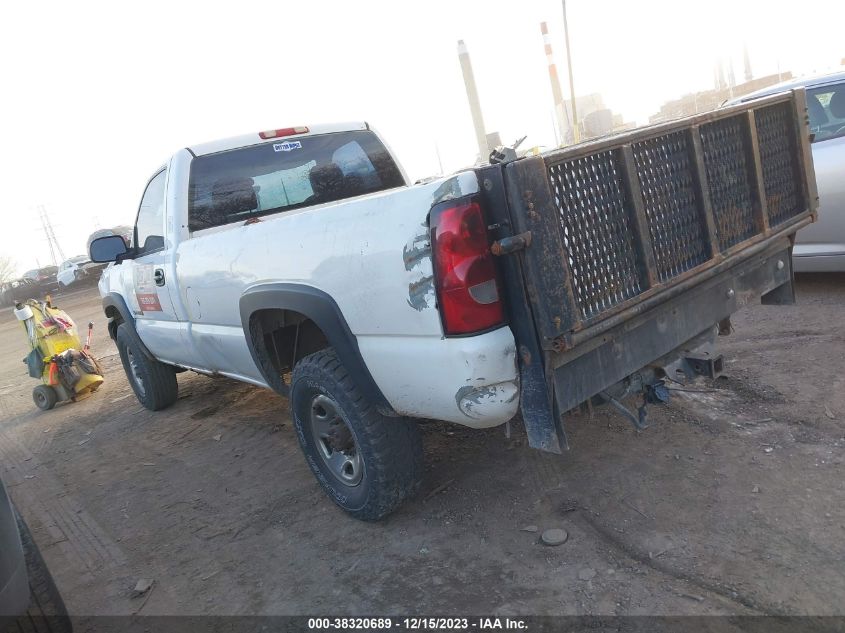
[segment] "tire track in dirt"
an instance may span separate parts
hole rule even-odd
[[[0,432],[0,457],[2,457],[2,463],[6,466],[5,471],[6,475],[4,478],[8,487],[14,487],[24,482],[27,477],[31,477],[34,469],[32,464],[33,454],[21,443],[12,437],[6,429]],[[11,469],[7,466],[11,464]]]
[[[105,532],[75,498],[67,495],[61,483],[44,469],[39,469],[39,464],[25,444],[5,430],[0,432],[0,457],[3,463],[12,465],[11,469],[7,468],[4,477],[18,505],[26,515],[28,522],[42,526],[52,538],[52,544],[58,545],[80,563],[80,569],[84,568],[91,572],[96,572],[104,567],[121,566],[125,564],[125,558],[120,548],[113,544]],[[36,477],[39,481],[37,494],[27,484]],[[43,444],[42,438],[38,438],[39,444]]]
[[[732,602],[754,611],[761,615],[782,616],[791,615],[785,611],[776,607],[758,601],[750,596],[740,593],[734,588],[723,585],[718,582],[693,573],[687,572],[663,562],[656,558],[650,558],[648,553],[633,544],[618,537],[611,528],[601,523],[587,510],[582,508],[576,516],[601,539],[631,559],[656,571],[695,586],[702,590],[716,594]]]

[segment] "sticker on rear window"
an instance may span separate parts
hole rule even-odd
[[[273,148],[275,152],[288,152],[297,149],[301,149],[302,145],[300,141],[287,141],[280,143],[274,143]]]

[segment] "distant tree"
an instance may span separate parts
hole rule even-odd
[[[0,256],[0,283],[8,282],[16,277],[16,263],[9,256]]]

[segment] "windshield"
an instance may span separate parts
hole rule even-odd
[[[395,162],[374,133],[368,130],[360,130],[290,139],[203,156],[192,161],[189,196],[189,226],[193,231],[287,210],[333,201],[402,186],[404,180]]]
[[[815,136],[813,142],[815,143],[839,137],[845,136],[845,82],[841,83],[808,89],[807,98],[811,130]]]

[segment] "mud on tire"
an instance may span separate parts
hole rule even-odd
[[[390,418],[382,415],[362,395],[331,347],[303,358],[293,369],[290,394],[291,410],[298,438],[308,464],[324,490],[335,503],[356,518],[369,521],[379,520],[387,515],[418,490],[422,475],[422,445],[419,430],[414,422],[405,418]],[[337,467],[327,453],[345,460],[346,469]],[[331,428],[330,438],[321,438],[318,429]],[[333,416],[335,424],[324,422]],[[327,415],[325,410],[334,408],[334,412]]]
[[[121,323],[117,330],[116,343],[127,378],[139,402],[146,408],[153,411],[163,409],[175,403],[178,396],[178,386],[176,378],[176,372],[173,367],[149,358],[146,354],[137,336],[126,323]]]

